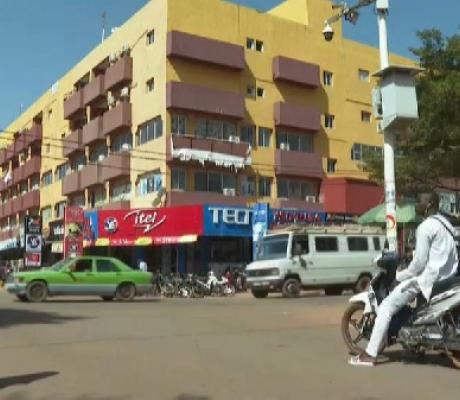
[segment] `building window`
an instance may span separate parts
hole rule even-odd
[[[316,189],[314,184],[310,182],[305,182],[293,180],[285,179],[278,179],[277,185],[278,193],[278,198],[282,198],[298,200],[306,200],[308,196],[316,197]]]
[[[351,160],[358,161],[362,160],[365,157],[369,154],[378,154],[382,156],[383,156],[383,148],[378,146],[373,146],[356,143],[352,146],[351,153]]]
[[[68,173],[69,169],[69,167],[68,163],[63,163],[65,164],[58,165],[55,172],[55,181],[59,181],[63,179]]]
[[[149,93],[153,91],[154,89],[154,78],[149,79],[146,83],[146,92]]]
[[[256,39],[256,43],[255,48],[257,52],[263,52],[264,50],[264,45],[263,41],[257,40]]]
[[[229,140],[231,136],[236,136],[237,129],[235,123],[226,121],[216,120],[200,119],[196,119],[195,134],[197,137],[213,139],[222,140]]]
[[[58,203],[55,205],[55,216],[57,219],[61,219],[64,218],[64,214],[66,205],[66,203],[67,202],[63,201]]]
[[[371,113],[367,111],[361,111],[361,121],[363,122],[370,123],[371,121]]]
[[[163,186],[162,174],[159,169],[145,175],[141,176],[137,185],[137,194],[140,196],[144,196],[150,193],[158,192]]]
[[[126,182],[124,183],[112,184],[111,188],[110,189],[110,201],[120,201],[129,200],[131,197],[131,184],[130,182]]]
[[[187,117],[183,115],[171,115],[171,133],[174,134],[186,135],[187,119]]]
[[[43,222],[45,222],[49,221],[52,217],[52,208],[50,206],[42,209],[41,213]]]
[[[184,169],[178,168],[173,168],[171,171],[171,189],[174,190],[181,190],[185,191],[186,189],[186,172]]]
[[[73,206],[85,207],[85,196],[84,194],[80,194],[75,196],[74,196],[69,199],[70,201],[70,205]]]
[[[111,150],[113,153],[117,153],[123,151],[127,151],[131,150],[132,146],[132,134],[128,132],[122,134],[120,134],[114,137],[112,137],[111,144]]]
[[[103,161],[107,156],[108,152],[107,151],[107,147],[105,143],[100,143],[90,148],[89,159],[90,163],[95,163]]]
[[[48,111],[48,120],[50,120],[52,118],[53,112],[52,108],[51,107]]]
[[[333,73],[329,71],[323,71],[323,84],[326,86],[333,86]]]
[[[358,72],[358,76],[360,81],[370,82],[370,74],[368,70],[359,69]]]
[[[156,31],[152,30],[147,33],[147,45],[153,44],[155,40],[155,32]]]
[[[263,176],[259,177],[259,185],[258,190],[259,196],[264,197],[271,197],[272,178],[268,177],[261,177]]]
[[[256,87],[253,85],[248,85],[246,89],[246,93],[247,97],[254,98],[256,98]]]
[[[104,187],[88,191],[88,204],[90,208],[94,208],[98,207],[102,205],[106,202],[106,191],[105,187]]]
[[[253,126],[242,126],[240,130],[240,141],[246,143],[247,143],[251,146],[253,146],[254,142],[254,135],[255,127]]]
[[[86,159],[85,154],[79,154],[73,158],[71,162],[71,170],[74,171],[78,171],[82,169],[86,164]]]
[[[137,135],[137,145],[141,145],[153,140],[162,136],[162,121],[161,116],[159,116],[145,123],[140,126]]]
[[[288,131],[279,131],[277,135],[277,148],[282,150],[289,151],[299,151],[303,152],[312,153],[313,151],[313,136],[310,134],[300,134]]]
[[[36,177],[32,177],[30,181],[30,186],[31,190],[38,190],[40,187],[40,180],[38,176],[34,176]]]
[[[21,195],[23,195],[27,193],[28,191],[28,186],[27,182],[24,182],[20,183],[20,185],[19,190]]]
[[[236,193],[236,175],[226,174],[218,172],[213,172],[205,173],[207,172],[196,171],[194,177],[195,191],[205,191],[209,192],[222,193],[233,190]]]
[[[46,172],[42,175],[42,181],[41,179],[42,186],[47,186],[51,184],[52,184],[52,180],[53,176],[52,177],[52,172],[51,170]]]
[[[336,172],[336,168],[337,160],[335,159],[328,159],[327,162],[327,172],[330,173],[334,173]]]
[[[335,116],[330,114],[325,114],[325,127],[328,128],[334,128],[335,124]]]
[[[265,97],[265,89],[261,87],[257,87],[257,97],[263,97],[261,98]]]
[[[272,131],[272,129],[263,127],[259,127],[258,134],[258,146],[261,147],[270,147]]]
[[[241,194],[245,196],[255,196],[256,192],[255,181],[255,177],[249,176],[247,176],[242,178],[241,183]]]
[[[254,50],[255,48],[255,40],[251,38],[247,38],[246,43],[246,48],[249,50]]]

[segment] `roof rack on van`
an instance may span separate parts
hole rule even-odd
[[[364,226],[353,224],[349,224],[345,225],[341,225],[319,226],[308,226],[308,227],[296,225],[289,225],[271,232],[269,233],[290,232],[320,233],[344,233],[367,234],[384,234],[384,230],[379,227]]]

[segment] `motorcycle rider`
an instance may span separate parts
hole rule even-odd
[[[453,277],[457,273],[458,259],[454,229],[450,222],[439,212],[439,198],[436,192],[421,194],[415,207],[416,213],[426,219],[418,226],[416,234],[416,247],[414,256],[408,268],[397,273],[396,278],[398,284],[393,290],[383,301],[379,307],[371,337],[365,352],[357,356],[350,357],[349,364],[359,366],[375,366],[378,351],[387,333],[391,319],[400,309],[413,301],[421,291],[426,300],[429,302],[433,286],[436,282]]]

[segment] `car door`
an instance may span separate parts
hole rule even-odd
[[[291,263],[293,267],[293,272],[298,273],[300,277],[303,284],[309,284],[310,276],[310,271],[312,262],[309,250],[309,239],[307,234],[297,234],[292,237],[291,256]]]
[[[113,260],[104,258],[95,259],[96,266],[95,281],[100,295],[105,295],[109,296],[114,294],[121,276],[121,272],[119,267],[115,264]]]
[[[69,285],[69,289],[67,294],[72,295],[97,295],[97,288],[95,284],[95,275],[94,271],[93,258],[82,257],[80,258],[76,258],[69,266],[69,275],[71,280],[71,284]]]

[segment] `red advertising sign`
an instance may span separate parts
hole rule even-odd
[[[81,207],[70,206],[65,208],[64,223],[64,258],[71,257],[81,256],[83,253],[83,229],[85,220],[84,211]]]
[[[95,244],[99,246],[124,246],[181,243],[192,242],[196,241],[198,236],[203,234],[203,210],[201,206],[179,206],[181,207],[119,210],[103,210],[99,211],[99,237]]]
[[[27,252],[26,254],[25,252],[25,264],[26,266],[35,267],[40,267],[41,265],[41,253],[31,253]]]

